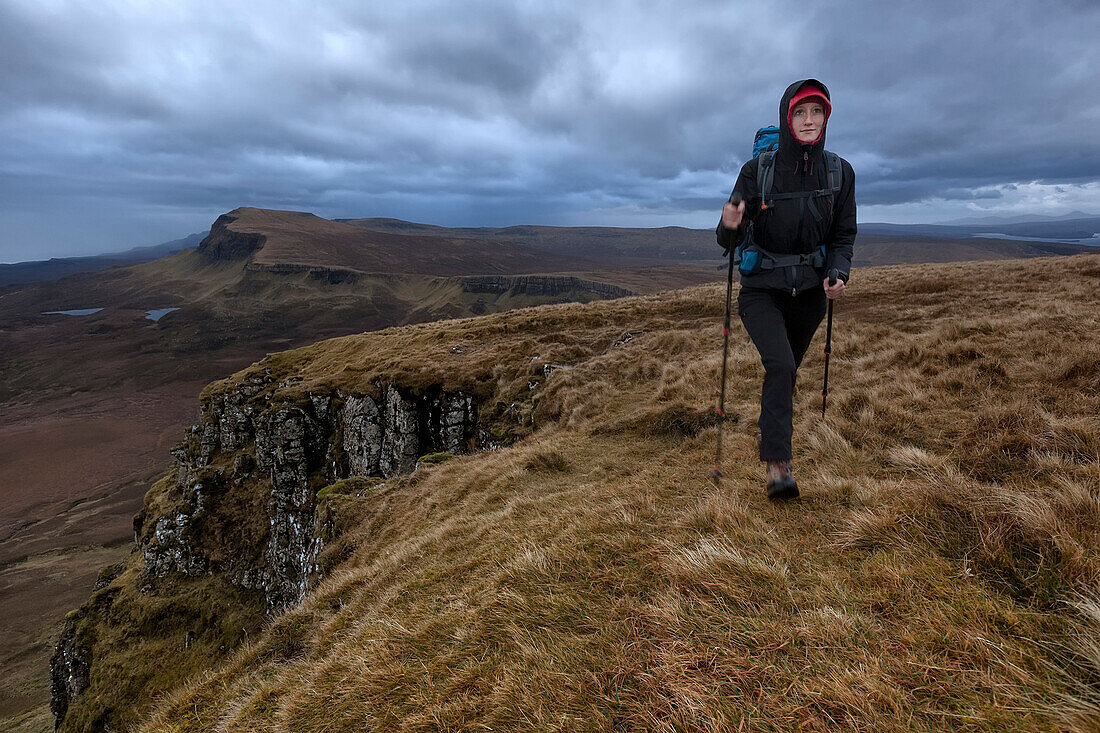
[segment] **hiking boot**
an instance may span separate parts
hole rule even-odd
[[[791,474],[791,461],[768,461],[766,470],[768,498],[778,500],[795,498],[799,496],[799,492],[796,481]]]

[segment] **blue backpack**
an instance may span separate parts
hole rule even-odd
[[[753,159],[758,158],[761,153],[778,149],[779,139],[779,128],[775,126],[767,126],[759,129],[756,133],[753,146]]]

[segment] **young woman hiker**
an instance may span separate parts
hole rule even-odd
[[[729,202],[724,206],[717,230],[717,242],[728,251],[739,247],[741,287],[738,297],[738,315],[759,353],[765,371],[759,420],[759,458],[766,463],[766,483],[769,499],[795,498],[800,494],[792,472],[793,393],[797,370],[826,311],[826,301],[841,296],[849,279],[856,228],[854,173],[849,163],[824,150],[825,132],[832,107],[829,92],[823,83],[810,78],[790,84],[779,103],[779,149],[762,157],[771,164],[762,168],[760,159],[752,159],[742,167]]]

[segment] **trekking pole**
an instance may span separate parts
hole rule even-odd
[[[828,378],[829,362],[831,354],[831,335],[833,315],[833,299],[829,299],[827,313],[827,330],[826,343],[824,351],[825,355],[825,360],[824,379],[822,393],[822,417],[825,418],[826,403],[828,392]],[[838,269],[833,269],[828,274],[828,282],[830,286],[834,286],[838,278]]]
[[[716,410],[718,421],[718,428],[716,457],[714,466],[711,471],[711,477],[716,487],[720,485],[723,475],[721,471],[722,459],[722,441],[725,419],[724,402],[725,396],[731,313],[733,271],[734,267],[734,254],[732,246],[727,254],[729,258],[724,321],[723,326],[723,350],[720,393]],[[742,199],[739,193],[733,192],[728,202],[737,205]]]

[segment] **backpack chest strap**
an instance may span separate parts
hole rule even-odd
[[[802,198],[821,197],[828,196],[836,192],[834,189],[829,188],[823,189],[793,192],[775,193],[770,193],[765,197],[769,201]]]
[[[822,197],[839,192],[842,186],[843,176],[839,157],[829,151],[824,151],[828,183],[828,188],[808,191],[773,193],[771,191],[774,175],[776,150],[769,150],[760,154],[757,159],[757,185],[763,208],[766,208],[766,202],[785,199],[808,198]]]

